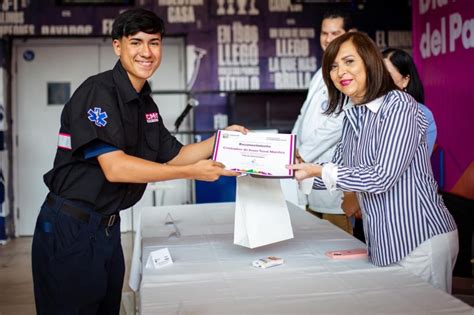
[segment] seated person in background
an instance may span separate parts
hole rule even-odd
[[[323,57],[322,69],[329,96],[328,114],[344,110],[345,114],[342,137],[338,143],[331,163],[317,164],[304,163],[287,166],[296,171],[295,176],[297,180],[314,177],[313,189],[355,191],[361,208],[369,260],[377,266],[388,266],[397,264],[428,282],[435,287],[450,293],[452,282],[452,271],[459,251],[457,227],[438,192],[438,188],[431,169],[425,134],[428,124],[416,101],[396,86],[384,64],[383,58],[375,44],[367,35],[359,32],[349,32],[335,39],[328,47]],[[348,97],[351,104],[345,106]]]
[[[400,49],[388,48],[382,52],[386,66],[394,82],[398,87],[412,96],[418,103],[418,105],[424,114],[426,119],[428,122],[428,128],[426,134],[427,138],[428,150],[429,156],[433,151],[434,145],[436,140],[437,132],[436,124],[432,113],[424,104],[424,92],[422,83],[412,57],[406,52]]]

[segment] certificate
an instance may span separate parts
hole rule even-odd
[[[293,170],[286,169],[284,165],[294,164],[295,144],[295,135],[287,134],[265,133],[252,133],[250,132],[245,135],[239,132],[232,131],[218,130],[216,137],[212,159],[224,164],[226,169],[259,176],[283,178],[288,177],[293,177]]]

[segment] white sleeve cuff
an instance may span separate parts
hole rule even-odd
[[[322,180],[326,187],[328,191],[336,191],[337,173],[338,169],[337,165],[336,165],[332,163],[327,163],[323,165],[322,170]]]

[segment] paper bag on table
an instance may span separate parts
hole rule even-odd
[[[249,176],[242,176],[237,178],[237,186],[234,233],[234,244],[250,248],[254,248],[293,238],[293,232],[290,218],[287,206],[282,191],[279,180],[263,178],[256,178]]]

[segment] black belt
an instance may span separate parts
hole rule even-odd
[[[70,215],[75,218],[81,220],[88,223],[91,215],[79,207],[73,205],[69,203],[63,202],[59,208],[59,210]],[[118,213],[106,216],[101,219],[100,224],[108,227],[112,226],[119,221],[120,218]],[[48,194],[46,199],[48,206],[53,207],[60,201],[58,198],[50,194]]]

